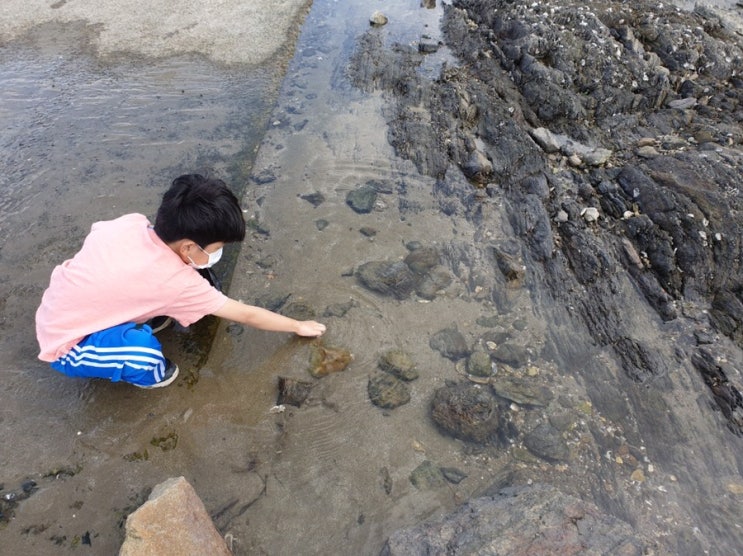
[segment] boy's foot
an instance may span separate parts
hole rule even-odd
[[[156,333],[172,325],[174,322],[172,318],[167,316],[158,316],[153,318],[146,322],[152,329],[152,333]]]
[[[163,380],[157,383],[147,386],[135,384],[135,386],[146,389],[150,389],[168,386],[177,378],[179,372],[179,368],[175,363],[168,359],[165,360],[166,367]]]

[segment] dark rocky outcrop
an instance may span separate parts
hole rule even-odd
[[[565,494],[552,487],[542,485],[508,487],[493,495],[470,500],[442,519],[399,530],[390,536],[381,553],[385,556],[400,556],[412,554],[455,555],[500,554],[542,556],[557,554],[620,554],[626,556],[640,556],[651,543],[635,534],[629,524],[602,512],[593,504]]]
[[[626,309],[635,300],[626,293],[625,279],[630,281],[665,323],[679,320],[679,308],[686,302],[712,305],[705,325],[743,346],[743,206],[738,183],[743,164],[742,88],[743,50],[731,27],[709,10],[681,11],[671,6],[652,11],[612,1],[597,3],[588,10],[580,3],[567,2],[558,9],[498,0],[458,0],[445,10],[444,27],[447,43],[461,61],[461,66],[444,66],[437,82],[422,82],[412,70],[421,57],[405,48],[385,49],[378,36],[366,35],[350,70],[355,83],[365,89],[382,88],[396,97],[388,137],[399,155],[412,161],[421,172],[437,179],[434,192],[445,214],[461,214],[477,223],[484,217],[474,191],[481,187],[503,204],[520,247],[506,251],[494,249],[490,255],[507,282],[524,280],[523,269],[540,277],[555,302],[569,306],[596,343],[612,350],[628,377],[643,384],[667,375],[670,366],[637,330]],[[499,309],[511,308],[503,288],[492,295]],[[469,191],[450,168],[456,168],[471,185]]]

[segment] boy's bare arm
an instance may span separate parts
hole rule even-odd
[[[228,299],[221,309],[213,313],[215,316],[244,324],[262,330],[282,332],[292,332],[301,336],[315,337],[323,334],[326,329],[325,325],[314,321],[299,321],[256,306],[247,305],[233,299]]]

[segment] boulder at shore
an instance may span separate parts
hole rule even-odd
[[[146,502],[126,519],[126,536],[118,556],[181,556],[191,554],[208,554],[214,556],[230,556],[231,553],[222,537],[213,524],[202,502],[191,485],[182,477],[168,479],[156,486]]]

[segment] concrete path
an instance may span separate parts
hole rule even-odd
[[[209,0],[202,2],[185,2],[173,0],[154,0],[144,3],[137,0],[110,0],[79,2],[60,0],[51,3],[46,0],[3,0],[0,10],[0,44],[19,37],[37,25],[81,22],[93,32],[93,46],[100,56],[105,57],[120,53],[158,57],[194,52],[205,56],[217,62],[231,64],[260,64],[268,60],[280,50],[296,30],[296,19],[304,16],[311,2],[307,0]]]

